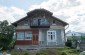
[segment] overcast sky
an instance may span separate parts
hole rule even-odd
[[[54,13],[52,14],[56,17],[57,17],[66,22],[69,23],[69,29],[68,27],[67,31],[70,30],[78,32],[85,32],[85,0],[0,0],[0,21],[7,20],[10,22],[14,22],[27,15],[25,14],[31,10],[38,8],[43,8],[48,10],[52,12]]]

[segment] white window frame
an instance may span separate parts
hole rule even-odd
[[[17,41],[18,40],[24,40],[24,36],[24,32],[17,32]],[[18,37],[21,37],[19,36],[18,35],[21,33],[23,33],[23,35],[20,35],[23,36],[23,39],[19,39]]]
[[[27,31],[26,33],[25,31],[25,40],[32,40],[32,33],[31,31]],[[29,34],[26,36],[27,32],[30,32],[30,34],[31,32],[30,37]],[[26,38],[28,35],[30,38],[31,39],[26,39]]]
[[[56,37],[56,31],[55,30],[49,30],[47,31],[47,45],[48,45],[48,42],[56,42],[57,37]],[[49,36],[51,36],[52,35],[53,36],[54,35],[54,37],[52,37],[53,38],[53,40],[51,39],[51,37],[49,38]],[[54,32],[54,34],[53,33]],[[52,33],[52,34],[51,34]]]

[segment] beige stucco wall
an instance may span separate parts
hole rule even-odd
[[[64,27],[63,26],[51,25],[50,28],[53,29],[64,29]]]
[[[16,29],[30,29],[30,26],[17,26]]]
[[[52,25],[51,24],[50,29],[65,29],[63,26]],[[17,26],[16,29],[30,29],[30,26]]]

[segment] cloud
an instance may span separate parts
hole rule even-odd
[[[40,5],[32,5],[29,10],[32,10],[36,8],[43,8],[47,9],[51,11],[57,11],[62,9],[63,7],[63,9],[66,8],[73,7],[79,5],[81,3],[77,0],[50,0],[42,2]]]
[[[75,31],[81,32],[85,32],[84,29],[85,31],[85,2],[84,4],[85,0],[48,0],[46,1],[45,1],[38,5],[34,5],[30,6],[30,9],[28,10],[32,10],[38,8],[44,8],[54,13],[53,14],[53,15],[69,23],[69,27],[66,31],[70,30]]]
[[[84,4],[85,0],[47,0],[43,1],[41,4],[37,5],[34,5],[30,6],[29,10],[32,10],[38,8],[44,8],[54,13],[53,14],[53,15],[61,19],[62,20],[67,21],[65,22],[69,23],[69,27],[66,31],[70,30],[75,31],[81,32],[85,32],[84,29],[85,31],[85,2]],[[0,21],[4,20],[8,20],[9,22],[13,22],[17,20],[18,20],[24,16],[26,16],[26,12],[27,12],[29,11],[24,11],[24,10],[13,6],[13,7],[0,6]]]
[[[7,20],[9,20],[7,21],[12,23],[26,15],[26,11],[25,11],[22,9],[20,9],[16,7],[10,7],[0,6],[0,21]]]

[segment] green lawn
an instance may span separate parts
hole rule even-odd
[[[45,53],[48,55],[61,55],[62,53],[66,53],[68,55],[79,55],[79,51],[78,53],[76,49],[68,48],[57,48],[53,49],[45,49],[38,52]]]
[[[69,48],[65,47],[67,48],[57,48],[57,49],[60,53],[64,52],[68,55],[79,55],[79,51],[78,53],[76,49]]]
[[[12,54],[10,55],[25,55],[25,54],[32,55],[36,55],[37,52],[37,55],[61,55],[62,53],[63,52],[67,54],[68,55],[79,55],[79,54],[75,49],[69,48],[65,47],[67,48],[56,48],[44,49],[41,50],[36,52],[30,51],[20,51],[14,50],[10,52],[8,51],[5,52]],[[31,53],[32,54],[30,54],[30,53]]]

